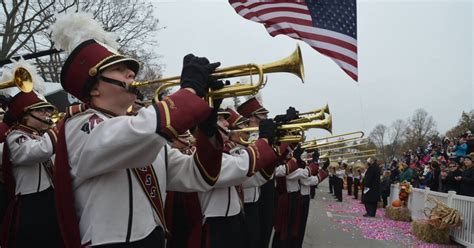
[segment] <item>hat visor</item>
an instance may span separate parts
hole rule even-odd
[[[32,110],[44,108],[50,108],[54,111],[57,111],[57,108],[53,105],[47,102],[39,102],[41,103],[37,103],[25,108],[25,110]]]
[[[268,114],[269,112],[268,110],[263,107],[260,108],[255,111],[254,110],[254,114]]]
[[[109,59],[102,64],[99,68],[99,71],[102,71],[107,68],[113,65],[115,65],[123,62],[123,63],[127,64],[127,67],[132,70],[136,74],[138,73],[140,66],[139,62],[136,60],[132,58],[127,57],[120,55],[118,56],[114,56]]]
[[[219,110],[217,114],[222,116],[226,119],[228,119],[230,117],[230,113],[226,111],[223,111]]]
[[[242,124],[247,124],[249,123],[249,119],[248,119],[244,117],[240,117],[235,123],[234,125],[237,126],[244,125]]]

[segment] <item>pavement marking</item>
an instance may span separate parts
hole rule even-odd
[[[331,218],[333,217],[332,213],[328,211],[329,212],[326,212],[328,217]]]

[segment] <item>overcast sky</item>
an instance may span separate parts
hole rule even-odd
[[[264,106],[274,115],[285,111],[289,105],[303,112],[328,104],[332,113],[334,134],[361,130],[368,133],[379,123],[389,126],[396,118],[405,120],[419,108],[424,108],[436,121],[438,130],[442,133],[456,125],[463,111],[469,111],[474,108],[473,65],[473,21],[474,5],[472,0],[418,1],[376,1],[370,0],[358,1],[358,47],[359,83],[355,83],[330,59],[320,54],[304,43],[285,36],[270,37],[263,25],[245,19],[236,14],[226,0],[152,0],[163,30],[157,34],[160,46],[156,48],[166,66],[164,76],[172,76],[180,74],[182,57],[188,53],[207,57],[212,61],[219,61],[225,66],[252,63],[264,64],[286,57],[295,49],[297,42],[301,46],[304,60],[306,77],[304,85],[296,76],[289,74],[269,74],[267,86],[262,90]],[[323,131],[310,132],[308,136],[327,136]]]

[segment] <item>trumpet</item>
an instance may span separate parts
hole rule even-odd
[[[367,142],[368,138],[351,138],[343,140],[335,141],[334,141],[327,143],[322,144],[318,144],[315,142],[306,144],[301,147],[304,148],[308,150],[312,150],[324,148],[329,149],[342,149],[347,148],[346,143],[351,141],[354,142],[360,142],[360,144],[367,144]],[[338,145],[343,145],[341,146]]]
[[[277,126],[277,130],[281,132],[287,133],[288,134],[280,137],[277,137],[277,141],[284,142],[301,142],[305,140],[304,131],[313,128],[318,128],[326,130],[331,133],[332,131],[332,119],[331,114],[323,120],[310,122],[301,123],[285,124],[278,127]],[[248,132],[255,132],[260,129],[257,127],[250,127],[248,128],[238,129],[234,130],[230,130],[229,133]]]
[[[57,123],[65,117],[66,113],[64,112],[54,112],[50,118],[51,121],[56,124]]]
[[[323,150],[319,151],[322,152],[327,152],[337,150],[347,149],[361,146],[366,145],[369,143],[367,142],[362,142],[357,144],[346,146],[336,147]],[[307,150],[312,150],[311,148]]]
[[[302,117],[306,115],[310,115],[320,113],[318,112],[323,112],[327,114],[330,114],[330,112],[328,104],[327,103],[324,107],[312,110],[307,112],[299,113],[298,115]]]
[[[16,68],[13,74],[13,79],[0,83],[0,89],[4,89],[13,87],[17,86],[16,87],[23,92],[27,93],[32,91],[33,87],[32,77],[28,70],[23,67],[19,67],[17,68]]]
[[[325,114],[324,110],[320,110],[319,112],[315,112],[310,114],[305,114],[309,116],[301,116],[297,119],[293,120],[288,123],[292,124],[297,123],[301,123],[310,122],[314,120],[324,120],[325,118]],[[299,115],[301,115],[300,113]]]
[[[208,101],[212,103],[212,99],[217,99],[249,95],[254,95],[266,85],[264,74],[279,72],[286,72],[291,73],[299,77],[304,84],[304,68],[301,51],[298,45],[294,52],[289,56],[283,59],[270,63],[261,65],[255,64],[246,64],[217,69],[211,76],[217,80],[221,79],[253,75],[258,74],[259,77],[257,83],[248,85],[246,84],[236,83],[232,85],[225,86],[221,89],[215,90],[210,90],[207,95]],[[155,100],[158,101],[159,96],[165,89],[180,85],[180,76],[175,76],[166,78],[159,79],[141,82],[133,82],[131,86],[134,87],[138,87],[147,86],[153,84],[161,84],[157,89],[155,93]]]
[[[344,133],[343,134],[328,136],[329,137],[320,138],[304,142],[301,146],[303,148],[313,148],[313,149],[331,146],[334,145],[347,142],[348,141],[354,141],[359,140],[364,137],[364,132],[362,131],[358,131],[354,132]],[[324,139],[326,142],[322,144],[318,144],[319,141],[323,141]],[[337,140],[332,141],[330,140],[335,139]],[[346,136],[349,136],[347,139]],[[349,137],[351,136],[355,136],[353,137]]]
[[[366,156],[370,156],[371,155],[375,156],[376,152],[377,151],[374,149],[362,151],[355,152],[339,154],[336,154],[330,155],[330,153],[328,152],[320,156],[320,158],[326,159],[337,158],[342,158],[346,159],[348,158],[344,156],[351,155],[362,156],[362,155]]]

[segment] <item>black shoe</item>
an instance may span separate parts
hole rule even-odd
[[[364,214],[363,217],[371,217],[367,214]]]
[[[338,200],[336,201],[341,202],[343,201],[338,199]]]

